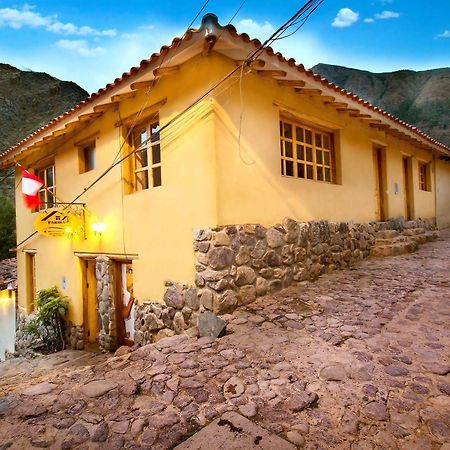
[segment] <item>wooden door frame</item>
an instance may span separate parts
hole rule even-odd
[[[414,216],[414,203],[413,194],[412,171],[412,157],[408,155],[403,155],[402,158],[403,185],[403,198],[404,206],[405,220],[412,220]]]
[[[124,318],[122,314],[123,310],[122,295],[122,277],[121,268],[123,264],[132,264],[134,260],[128,259],[120,259],[116,260],[113,260],[114,264],[115,294],[115,314],[116,328],[117,346],[119,347],[123,345],[132,346],[135,342],[130,340],[125,337],[126,332]],[[134,283],[134,277],[133,279],[133,285]]]
[[[373,145],[373,156],[375,179],[375,191],[376,213],[376,220],[381,221],[386,221],[388,218],[388,210],[386,194],[387,186],[386,161],[386,147],[379,145]]]

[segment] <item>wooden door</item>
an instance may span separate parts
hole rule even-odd
[[[28,313],[32,313],[35,309],[36,287],[36,275],[35,254],[33,253],[26,253],[26,272],[27,294],[27,307]]]
[[[404,183],[403,190],[404,213],[406,221],[412,219],[412,210],[411,187],[411,174],[410,176],[411,168],[411,158],[407,157],[403,157],[403,179]]]
[[[386,220],[385,190],[385,178],[384,167],[383,148],[374,148],[373,154],[374,160],[375,184],[375,208],[376,218],[378,221],[382,221]]]
[[[134,343],[134,313],[133,306],[134,302],[133,283],[133,270],[131,261],[119,262],[116,263],[115,267],[116,289],[116,300],[115,304],[116,308],[116,319],[117,341],[117,346],[125,345],[132,346]]]
[[[98,343],[99,327],[99,321],[98,304],[96,292],[95,261],[94,259],[83,259],[82,262],[83,296],[83,306],[84,326],[85,342],[89,344],[94,344]]]

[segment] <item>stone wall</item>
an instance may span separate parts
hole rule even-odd
[[[76,325],[71,322],[66,322],[65,336],[66,348],[76,350],[83,350],[85,345],[84,338],[84,325]]]
[[[356,261],[369,256],[371,247],[374,243],[377,227],[372,224],[335,223],[324,221],[318,221],[307,223],[301,223],[286,218],[282,223],[269,228],[258,225],[246,225],[219,227],[214,229],[202,230],[196,233],[194,247],[196,255],[196,284],[199,289],[200,302],[207,309],[211,309],[218,315],[233,312],[236,307],[249,304],[259,297],[279,290],[299,281],[312,280],[326,272],[347,267]]]
[[[435,220],[405,221],[401,219],[365,224],[358,224],[345,222],[335,223],[326,221],[300,222],[287,218],[282,223],[269,228],[252,224],[197,230],[194,234],[194,248],[196,259],[195,287],[167,282],[164,303],[146,301],[140,305],[136,305],[135,338],[136,345],[142,345],[196,326],[198,315],[208,309],[219,315],[231,313],[239,306],[251,303],[258,297],[275,292],[296,282],[315,279],[324,273],[349,267],[355,262],[369,256],[377,231],[389,229],[401,230],[421,227],[427,229],[435,229]]]
[[[116,323],[115,312],[115,296],[114,273],[114,265],[110,258],[101,256],[96,258],[97,297],[99,316],[99,323],[100,327],[99,334],[99,340],[100,348],[109,351],[114,351],[117,347]]]

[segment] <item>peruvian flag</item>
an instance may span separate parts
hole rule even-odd
[[[22,192],[24,200],[26,207],[31,208],[35,208],[39,207],[41,203],[39,197],[38,193],[40,189],[44,184],[42,180],[33,174],[22,168]]]

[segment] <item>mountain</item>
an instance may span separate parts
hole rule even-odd
[[[314,72],[321,75],[334,83],[407,122],[419,128],[434,138],[450,146],[450,68],[444,68],[422,71],[403,70],[393,72],[377,73],[333,65],[319,64],[311,68]]]
[[[73,106],[88,96],[88,93],[76,84],[72,82],[61,81],[45,73],[40,73],[29,71],[22,71],[10,65],[0,63],[0,153],[16,143],[37,129]],[[6,176],[11,173],[11,169],[0,170],[0,260],[11,256],[9,249],[15,246],[15,217],[13,201],[14,193],[14,187],[13,176]]]
[[[10,147],[35,130],[63,112],[69,109],[80,101],[89,95],[86,91],[73,82],[61,81],[47,74],[29,71],[23,71],[7,64],[0,64],[0,152]]]

